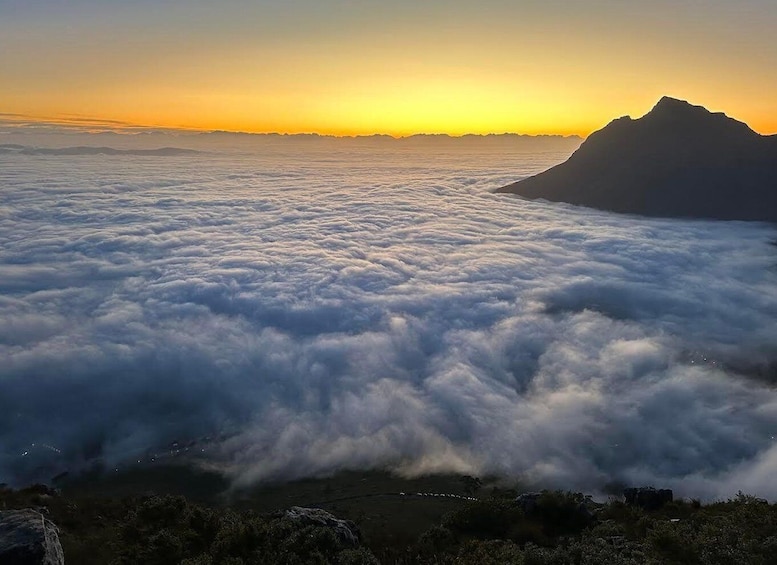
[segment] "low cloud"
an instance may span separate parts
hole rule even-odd
[[[560,159],[553,153],[522,161],[498,155],[349,153],[335,154],[179,158],[174,160],[1,156],[0,246],[0,477],[16,483],[56,468],[75,468],[97,458],[118,466],[168,442],[210,437],[209,454],[238,483],[324,474],[343,468],[391,467],[407,473],[446,470],[502,474],[549,486],[595,490],[614,482],[674,487],[681,495],[713,498],[743,490],[775,499],[777,393],[767,379],[777,358],[777,258],[773,227],[743,223],[642,219],[490,194],[490,190]]]

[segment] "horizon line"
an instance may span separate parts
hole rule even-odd
[[[133,135],[155,133],[178,134],[216,134],[286,136],[312,136],[350,139],[372,137],[386,137],[396,139],[403,139],[421,136],[444,136],[452,138],[503,136],[575,138],[584,139],[589,135],[576,132],[560,133],[541,132],[531,133],[512,131],[499,131],[455,133],[436,131],[417,131],[412,133],[398,134],[386,132],[356,133],[338,133],[312,130],[296,131],[254,131],[239,129],[217,128],[204,128],[185,126],[150,125],[113,119],[95,118],[74,114],[64,114],[48,117],[18,113],[0,112],[0,127],[10,128],[18,131],[41,129],[62,130],[58,133],[70,132],[88,134],[114,133],[120,135]],[[14,133],[3,130],[0,134]]]

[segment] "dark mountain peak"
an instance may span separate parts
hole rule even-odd
[[[759,136],[746,124],[729,117],[722,112],[712,112],[703,106],[690,104],[686,101],[665,96],[658,101],[651,111],[637,121],[655,127],[662,127],[677,135],[696,134],[703,136],[716,136],[724,138],[731,135],[752,136]]]
[[[603,137],[603,134],[611,134],[616,131],[629,131],[635,127],[661,127],[668,126],[678,132],[681,125],[687,128],[688,124],[715,121],[720,119],[731,120],[722,113],[712,113],[702,106],[693,105],[685,101],[664,95],[648,113],[639,118],[635,119],[627,115],[612,120],[606,127],[591,134],[588,139],[595,139]]]
[[[761,136],[742,122],[681,100],[665,96],[644,116],[635,120],[625,117],[614,120],[601,130],[593,133],[567,161],[535,176],[502,188],[498,192],[512,192],[526,197],[565,202],[614,211],[659,216],[674,216],[777,221],[777,143],[772,136]]]
[[[693,105],[686,101],[665,96],[664,95],[652,109],[652,110],[641,119],[645,121],[658,121],[666,123],[674,123],[696,121],[709,120],[716,116],[719,118],[725,117],[723,113],[714,114],[702,106]]]
[[[673,112],[694,111],[698,111],[700,110],[706,113],[710,112],[702,106],[693,105],[686,101],[668,96],[663,96],[656,104],[650,112]]]

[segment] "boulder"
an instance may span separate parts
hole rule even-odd
[[[0,512],[0,564],[5,565],[64,565],[64,557],[58,534],[58,528],[41,513],[31,508],[21,510],[12,510]]]
[[[624,491],[624,497],[626,504],[640,507],[647,510],[654,510],[673,500],[673,492],[669,489],[656,489],[652,487],[640,487],[638,488],[626,488]]]
[[[359,545],[361,537],[360,532],[356,524],[348,520],[339,519],[330,513],[318,508],[308,508],[295,506],[288,509],[283,513],[283,517],[303,525],[321,526],[331,528],[342,543],[354,546]]]
[[[514,501],[517,506],[520,507],[525,514],[529,514],[534,511],[537,505],[538,499],[542,496],[542,492],[527,492],[520,495],[516,497]]]

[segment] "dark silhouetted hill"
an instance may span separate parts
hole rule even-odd
[[[648,114],[636,120],[626,117],[619,118],[591,135],[567,161],[537,175],[501,188],[496,192],[514,193],[529,198],[564,202],[617,212],[656,216],[708,218],[727,220],[756,220],[777,222],[777,135],[763,136],[750,129],[746,124],[677,99],[663,97]]]

